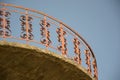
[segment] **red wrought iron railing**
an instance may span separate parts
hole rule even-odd
[[[88,74],[92,75],[96,80],[98,80],[98,76],[96,59],[92,50],[88,43],[75,31],[70,27],[57,19],[50,16],[42,12],[35,10],[27,8],[25,8],[21,6],[16,6],[12,4],[10,4],[0,3],[0,40],[4,40],[20,42],[22,43],[29,44],[37,46],[40,46],[49,50],[56,52],[56,51],[66,57],[71,59],[76,63],[77,63],[81,66],[82,66],[87,70]],[[36,43],[38,44],[33,44]]]

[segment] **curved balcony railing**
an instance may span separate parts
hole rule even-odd
[[[58,52],[56,53],[61,54],[65,57],[72,59],[74,62],[79,64],[79,65],[84,67],[91,76],[92,76],[97,80],[98,80],[98,76],[96,59],[92,50],[88,43],[75,31],[70,27],[57,19],[54,18],[42,12],[20,6],[16,6],[11,4],[0,3],[0,40],[5,40],[14,42],[18,42],[28,44],[37,46],[43,48],[45,48],[54,52]]]

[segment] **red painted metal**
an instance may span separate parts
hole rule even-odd
[[[45,44],[46,46],[46,48],[50,46],[51,42],[50,37],[50,33],[48,27],[49,29],[50,25],[46,20],[46,16],[45,15],[43,21],[42,19],[40,25],[41,27],[40,32],[41,30],[41,34],[43,39],[42,38],[41,43]]]
[[[67,56],[67,46],[65,45],[67,45],[65,37],[66,33],[63,29],[62,23],[61,25],[60,23],[60,28],[57,28],[58,37],[58,41],[62,44],[59,46],[58,45],[58,49],[62,52],[62,55]]]
[[[86,59],[86,63],[88,67],[87,70],[90,74],[91,72],[91,63],[90,58],[91,60],[90,56],[91,57],[89,50],[85,50]]]
[[[81,63],[81,58],[80,53],[81,55],[80,51],[80,47],[79,49],[80,43],[80,41],[76,38],[73,39],[74,47],[74,53],[78,56],[75,56],[74,60],[75,58],[75,62],[76,60],[80,65]]]

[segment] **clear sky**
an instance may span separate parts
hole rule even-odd
[[[50,15],[51,16],[53,16],[62,21],[70,26],[75,30],[89,43],[93,50],[95,54],[97,60],[99,73],[99,80],[120,80],[120,61],[119,63],[120,55],[120,13],[120,0],[0,0],[0,2],[10,3],[12,4],[19,5],[30,8],[42,11]]]

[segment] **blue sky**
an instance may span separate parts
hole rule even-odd
[[[119,60],[120,54],[120,49],[119,44],[120,46],[120,0],[0,0],[0,2],[10,3],[12,4],[19,5],[30,8],[42,11],[62,21],[70,26],[75,30],[89,43],[93,50],[95,54],[97,61],[99,72],[99,80],[119,80],[120,78],[120,64]]]

